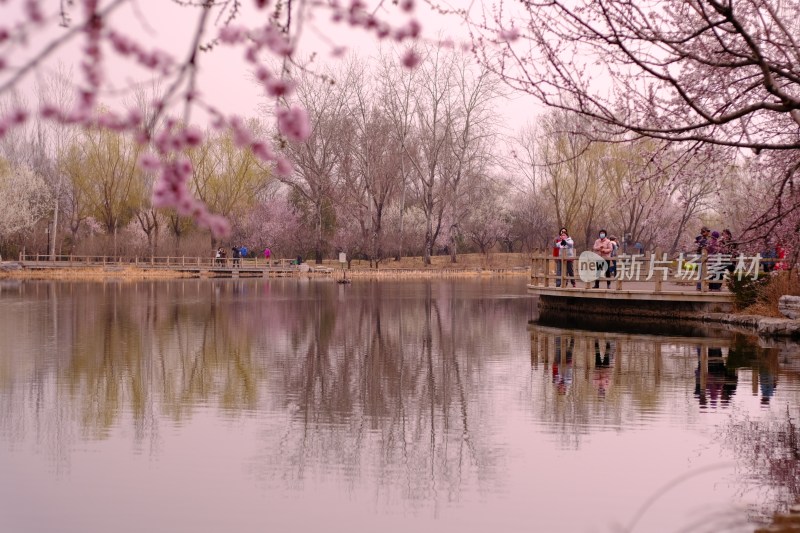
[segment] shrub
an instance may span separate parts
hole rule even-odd
[[[734,295],[734,305],[737,310],[743,310],[755,314],[770,316],[780,316],[778,309],[779,298],[784,295],[800,295],[800,282],[797,272],[781,271],[782,272],[762,273],[755,280],[750,276],[743,276],[741,280],[734,277],[728,281],[729,287]]]

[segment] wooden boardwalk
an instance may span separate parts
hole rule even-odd
[[[262,258],[221,259],[192,257],[158,257],[148,258],[113,256],[58,256],[52,257],[44,255],[20,255],[18,263],[27,270],[95,268],[120,269],[132,267],[144,270],[157,270],[189,273],[211,276],[228,276],[232,277],[245,276],[278,277],[305,274],[319,274],[332,275],[333,269],[329,267],[317,267],[307,264],[297,265],[294,260],[284,259],[266,260]]]

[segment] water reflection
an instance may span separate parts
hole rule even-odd
[[[761,339],[735,331],[672,324],[666,328],[668,334],[654,334],[662,329],[650,323],[629,323],[630,331],[626,332],[611,324],[601,329],[596,321],[567,329],[556,327],[559,322],[575,323],[573,319],[549,315],[531,323],[531,367],[535,375],[547,376],[551,386],[532,387],[532,400],[538,415],[564,448],[579,450],[597,430],[630,428],[659,416],[673,418],[675,424],[701,424],[700,413],[723,416],[713,424],[712,441],[722,444],[723,452],[732,450],[740,495],[748,495],[758,502],[748,508],[749,520],[764,521],[774,512],[784,512],[800,499],[800,435],[797,406],[800,399],[800,346],[792,342]],[[677,401],[688,387],[688,377],[693,376],[693,402],[682,405]],[[783,395],[779,394],[778,382],[787,384]]]
[[[765,458],[761,438],[774,439],[794,421],[800,393],[795,345],[770,345],[742,334],[694,327],[632,328],[547,317],[529,325],[532,305],[519,281],[355,282],[347,288],[324,280],[186,280],[177,282],[0,284],[0,468],[0,515],[26,508],[31,498],[74,510],[86,523],[65,512],[19,514],[11,525],[34,523],[28,529],[44,531],[142,531],[145,525],[114,520],[134,508],[151,523],[177,523],[173,530],[218,531],[220,522],[237,531],[329,529],[329,515],[344,516],[363,531],[530,531],[605,531],[634,514],[635,506],[676,475],[733,455],[748,479],[701,479],[660,510],[649,510],[639,528],[650,531],[700,502],[708,508],[743,500],[753,478],[771,490],[784,487],[783,503],[793,495],[792,478],[775,474],[791,448],[772,446],[776,454]],[[174,502],[176,494],[192,500],[197,522],[186,524],[185,514],[160,501]],[[136,497],[116,497],[107,488],[122,479]],[[771,511],[774,501],[758,501],[759,512]],[[29,485],[35,497],[7,489]],[[138,505],[140,495],[153,493],[155,502]],[[104,508],[110,516],[100,527]],[[774,418],[774,431],[763,425]]]
[[[344,288],[331,283],[289,280],[204,282],[191,280],[167,283],[149,282],[132,284],[36,283],[5,287],[1,300],[4,316],[0,346],[0,435],[15,443],[37,437],[64,469],[69,460],[69,450],[85,438],[106,439],[115,428],[131,426],[137,449],[156,454],[164,426],[181,426],[202,409],[214,409],[227,417],[257,416],[264,419],[257,453],[248,460],[251,475],[268,483],[301,489],[306,478],[342,475],[349,485],[364,477],[381,481],[377,491],[407,501],[444,501],[457,497],[463,486],[492,486],[500,480],[496,469],[503,451],[491,440],[494,423],[481,396],[471,391],[485,390],[486,363],[508,354],[510,345],[527,343],[524,328],[511,329],[507,318],[514,316],[523,325],[529,304],[525,299],[497,298],[497,287],[476,283],[466,290],[451,283],[404,284],[372,283]],[[13,332],[26,332],[21,343],[15,342]]]

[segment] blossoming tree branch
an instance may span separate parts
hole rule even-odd
[[[194,28],[187,41],[165,50],[155,49],[131,32],[131,20],[113,15],[127,7],[147,24],[140,2],[133,0],[1,0],[0,9],[0,97],[21,91],[45,64],[56,59],[77,42],[80,46],[80,74],[73,82],[73,95],[68,106],[56,101],[40,101],[37,107],[14,105],[0,112],[0,139],[35,118],[63,125],[107,129],[132,137],[142,148],[139,157],[139,168],[156,176],[152,190],[153,207],[172,207],[182,216],[191,217],[217,237],[226,236],[231,229],[226,218],[210,211],[204,202],[192,195],[187,184],[192,174],[192,164],[184,150],[198,147],[204,142],[204,130],[191,122],[197,109],[203,111],[213,129],[230,131],[237,147],[250,150],[263,163],[271,166],[280,177],[293,173],[292,164],[267,136],[254,134],[242,118],[228,112],[223,103],[206,100],[197,79],[206,55],[218,46],[237,49],[268,97],[274,101],[274,117],[278,143],[303,142],[311,132],[307,110],[291,102],[295,85],[291,73],[293,68],[303,68],[294,60],[306,25],[314,20],[361,29],[377,38],[402,42],[419,37],[421,26],[413,17],[414,0],[384,1],[370,6],[360,0],[337,2],[282,0],[172,0],[184,8],[186,17],[194,17]],[[145,116],[140,105],[122,112],[103,107],[102,97],[118,93],[117,84],[112,83],[111,66],[132,64],[145,72],[144,80],[165,87],[157,99],[146,106],[151,112]],[[402,58],[405,66],[414,67],[419,59],[410,48]],[[331,43],[332,53],[339,56],[344,49],[341,43]]]

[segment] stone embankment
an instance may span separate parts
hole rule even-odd
[[[787,337],[800,338],[800,296],[782,296],[779,301],[779,310],[786,318],[764,317],[766,316],[719,313],[708,313],[701,315],[701,321],[716,322],[738,326],[757,332],[760,336],[777,337]]]

